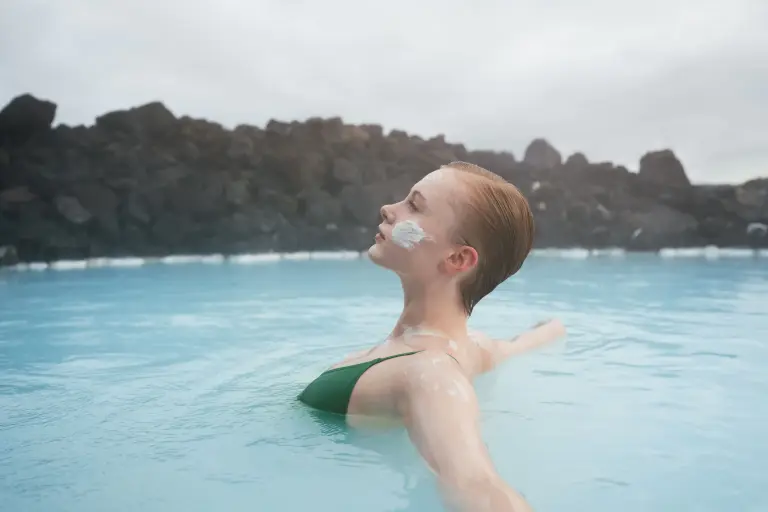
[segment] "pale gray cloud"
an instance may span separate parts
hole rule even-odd
[[[58,122],[87,123],[106,111],[162,99],[175,113],[208,118],[230,126],[240,123],[263,125],[271,118],[287,120],[339,115],[349,122],[374,122],[429,137],[439,133],[470,148],[506,149],[520,155],[531,138],[545,136],[564,153],[582,150],[593,160],[611,160],[634,169],[640,156],[649,149],[671,147],[679,154],[693,180],[731,182],[768,174],[768,4],[765,0],[647,0],[634,2],[609,0],[478,0],[470,2],[428,0],[383,2],[275,0],[4,0],[0,5],[0,102],[24,91],[58,102]]]

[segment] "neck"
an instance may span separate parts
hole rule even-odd
[[[407,282],[403,279],[404,307],[400,317],[391,334],[392,338],[402,336],[408,328],[420,328],[436,331],[453,339],[466,337],[468,317],[463,308],[459,291],[454,283],[436,283],[428,284]]]

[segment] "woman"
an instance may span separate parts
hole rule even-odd
[[[404,310],[387,340],[382,344],[346,358],[311,382],[298,398],[316,408],[347,415],[347,421],[354,423],[356,417],[383,417],[401,420],[414,444],[436,476],[448,505],[459,510],[525,511],[532,510],[522,497],[503,482],[494,468],[480,434],[477,400],[471,380],[510,356],[533,348],[565,334],[561,323],[554,321],[541,324],[511,342],[469,335],[466,321],[477,303],[521,267],[532,246],[535,225],[527,202],[518,189],[490,171],[464,162],[453,162],[431,173],[418,182],[402,202],[381,207],[382,222],[369,253],[371,261],[400,275],[404,292]]]

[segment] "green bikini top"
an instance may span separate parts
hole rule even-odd
[[[377,364],[390,359],[415,354],[422,351],[413,351],[374,359],[360,363],[331,369],[324,372],[306,386],[297,398],[307,405],[317,409],[340,414],[346,414],[352,393],[357,382],[366,371]]]

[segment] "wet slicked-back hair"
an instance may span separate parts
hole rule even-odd
[[[477,267],[460,283],[460,292],[465,310],[469,316],[478,302],[520,269],[531,250],[535,231],[534,219],[528,202],[519,189],[495,173],[471,163],[456,161],[441,167],[457,170],[459,176],[467,183],[469,200],[459,206],[456,242],[473,247],[478,253]]]

